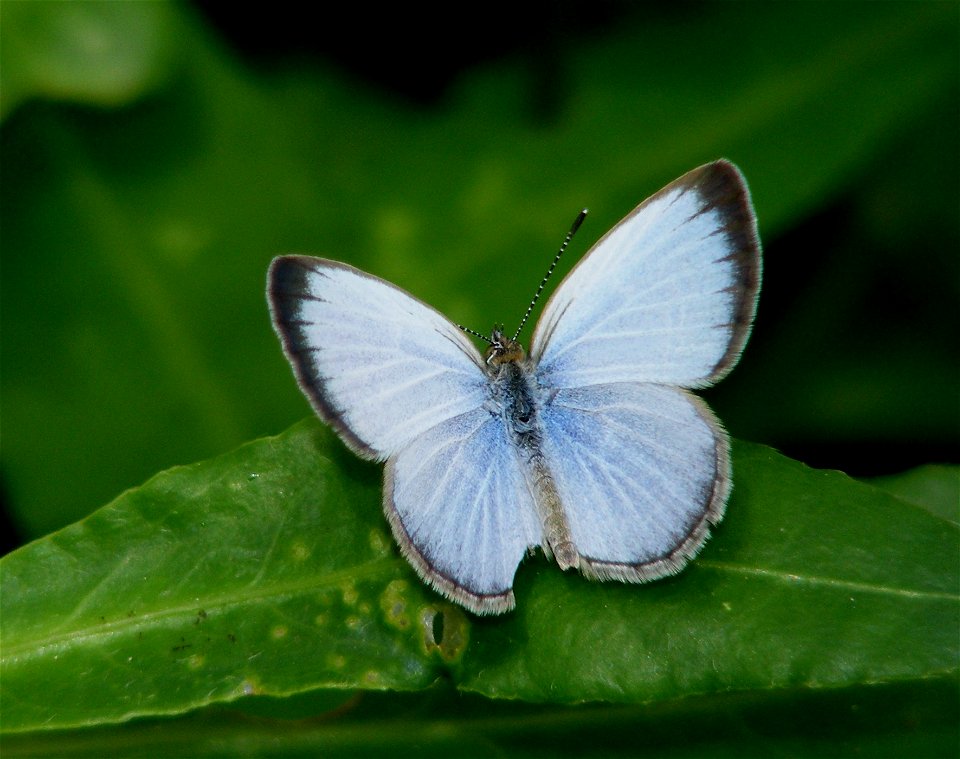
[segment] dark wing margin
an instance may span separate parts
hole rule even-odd
[[[716,209],[726,222],[717,232],[725,236],[732,252],[722,259],[733,263],[735,284],[727,289],[734,297],[730,342],[727,350],[714,367],[706,381],[713,383],[723,378],[736,364],[750,335],[756,310],[762,271],[762,259],[756,218],[745,178],[735,165],[724,158],[690,171],[673,184],[685,184],[698,192],[705,202],[701,212]]]
[[[345,443],[358,455],[366,459],[375,460],[381,457],[380,453],[357,436],[345,422],[343,411],[332,402],[324,387],[324,378],[310,371],[304,357],[319,348],[310,344],[309,330],[314,323],[300,319],[300,304],[305,300],[324,300],[310,294],[307,280],[309,276],[326,277],[326,273],[317,265],[318,259],[309,256],[289,255],[275,258],[269,266],[267,280],[267,297],[273,325],[281,343],[283,351],[293,369],[298,384],[318,416],[333,428]],[[341,263],[323,260],[324,266],[337,266],[354,271],[361,276],[368,276],[360,271]]]

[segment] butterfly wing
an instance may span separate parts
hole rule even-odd
[[[516,569],[528,548],[541,544],[541,530],[531,495],[526,487],[516,454],[508,444],[502,418],[482,408],[448,420],[421,435],[396,456],[388,460],[385,473],[384,506],[400,548],[422,578],[450,598],[478,614],[502,612],[514,607],[512,585]]]
[[[268,297],[273,323],[300,385],[318,415],[332,426],[351,448],[364,457],[382,460],[397,452],[435,425],[481,406],[486,396],[486,381],[479,353],[461,331],[441,314],[394,285],[342,263],[304,256],[284,256],[273,260],[268,273]]]
[[[721,520],[729,488],[728,439],[704,403],[683,389],[653,384],[620,383],[558,390],[544,410],[544,448],[580,559],[580,570],[588,577],[639,582],[677,572],[699,549],[708,536],[709,526]]]
[[[340,263],[303,256],[285,256],[273,261],[268,276],[268,296],[274,325],[301,386],[319,416],[333,426],[350,447],[367,458],[386,459],[384,508],[401,550],[422,577],[444,594],[478,613],[498,613],[513,607],[512,580],[527,547],[542,542],[535,509],[500,418],[483,406],[488,401],[488,382],[478,353],[459,329],[436,311],[387,282]]]
[[[722,428],[704,403],[684,389],[708,386],[726,374],[736,362],[748,336],[755,309],[761,267],[755,220],[744,180],[732,163],[719,161],[691,171],[641,204],[596,244],[553,294],[534,332],[531,355],[537,366],[537,378],[549,398],[543,411],[544,447],[584,575],[641,582],[678,571],[706,540],[710,525],[721,520],[730,486],[729,443]]]
[[[689,172],[647,200],[605,235],[567,276],[550,299],[534,331],[531,348],[541,384],[557,389],[615,382],[654,382],[692,388],[708,386],[726,374],[735,364],[751,329],[760,277],[760,255],[755,222],[746,185],[739,171],[727,161],[717,161]]]

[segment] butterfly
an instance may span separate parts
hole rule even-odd
[[[383,508],[401,551],[422,579],[446,597],[477,614],[499,614],[514,608],[513,578],[524,556],[538,547],[564,569],[576,569],[590,579],[644,582],[676,573],[698,552],[724,512],[732,482],[728,435],[705,403],[689,391],[713,385],[735,366],[752,328],[761,274],[761,257],[755,217],[746,183],[734,164],[720,160],[690,171],[640,204],[589,250],[551,295],[534,329],[529,351],[495,327],[482,356],[462,328],[399,287],[341,262],[297,255],[277,257],[269,267],[267,293],[272,321],[299,384],[316,412],[359,457],[385,462]]]

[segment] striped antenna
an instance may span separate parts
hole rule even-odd
[[[543,278],[518,328],[512,339],[516,340],[529,317],[548,280],[551,276],[561,256],[586,217],[588,210],[584,208],[579,213],[565,237],[560,247],[547,272]]]
[[[491,345],[494,343],[489,337],[471,329],[462,325],[458,324],[456,326],[463,331],[480,339]]]

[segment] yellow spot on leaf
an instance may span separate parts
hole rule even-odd
[[[398,629],[404,630],[410,628],[411,622],[408,605],[408,597],[409,583],[404,580],[393,580],[386,588],[380,596],[380,607],[388,624]]]
[[[391,544],[385,533],[377,529],[372,529],[369,534],[369,544],[374,553],[382,555],[389,552]]]

